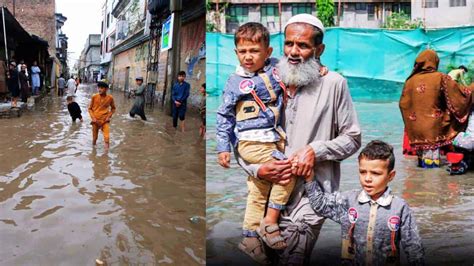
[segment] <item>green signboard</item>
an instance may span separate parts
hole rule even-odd
[[[172,48],[173,29],[174,17],[174,13],[163,23],[162,27],[161,44],[161,52],[166,51]]]

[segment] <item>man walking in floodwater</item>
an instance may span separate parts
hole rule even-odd
[[[88,110],[91,118],[91,122],[93,133],[93,146],[95,146],[98,138],[98,134],[99,130],[102,130],[106,149],[110,148],[109,147],[109,139],[110,130],[109,126],[110,120],[112,116],[116,109],[112,95],[107,95],[108,84],[104,82],[98,82],[98,89],[99,93],[95,94],[92,96],[90,105]]]
[[[135,102],[130,111],[129,114],[131,117],[135,117],[135,115],[139,115],[140,116],[142,120],[146,121],[147,119],[144,112],[145,100],[144,94],[145,90],[145,85],[143,85],[143,77],[137,77],[136,80],[136,84],[138,88],[134,90],[133,94],[135,98]]]

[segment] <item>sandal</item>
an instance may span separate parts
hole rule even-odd
[[[271,264],[269,259],[266,255],[264,251],[264,247],[261,241],[256,237],[246,237],[239,243],[238,248],[258,263],[262,265],[267,265]]]
[[[260,226],[257,230],[257,233],[265,243],[266,244],[272,249],[277,250],[282,250],[286,248],[287,246],[284,239],[280,234],[280,232],[278,224],[265,224],[262,219]]]

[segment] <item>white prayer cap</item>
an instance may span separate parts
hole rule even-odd
[[[318,18],[312,15],[308,14],[299,14],[290,18],[288,22],[286,24],[284,28],[285,30],[287,26],[294,23],[304,23],[309,24],[316,27],[322,31],[324,34],[325,30],[323,24]]]

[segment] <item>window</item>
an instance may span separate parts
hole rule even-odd
[[[367,4],[363,3],[356,3],[355,6],[355,10],[358,11],[366,11],[367,9]]]
[[[275,23],[279,21],[279,14],[278,5],[274,4],[263,4],[260,6],[261,18],[261,23],[265,26],[274,26],[277,24]]]
[[[411,16],[411,3],[401,3],[400,6],[400,12],[402,12],[407,15],[410,16]]]
[[[400,12],[400,7],[399,3],[393,3],[392,6],[392,11],[398,13]]]
[[[450,7],[466,6],[466,0],[450,0]]]
[[[344,9],[347,8],[346,5],[345,3],[343,6],[342,4],[339,12],[340,12],[339,16],[340,14],[340,20],[344,19],[343,18]],[[337,4],[335,4],[334,11],[334,15],[337,19],[338,13],[338,8]]]
[[[422,0],[422,6],[423,4],[424,3],[424,6],[421,7],[426,8],[437,8],[438,6],[438,0],[424,0],[424,2]]]
[[[234,5],[229,7],[229,22],[231,22],[244,23],[248,21],[248,16],[249,12],[248,10],[248,6],[238,5]]]
[[[309,3],[299,3],[297,4],[292,4],[292,13],[293,17],[294,15],[306,13],[307,14],[312,14],[313,9],[313,5]]]
[[[368,20],[374,20],[375,14],[375,8],[374,4],[367,4],[368,16]]]
[[[106,38],[106,46],[105,47],[106,49],[105,50],[107,54],[109,51],[109,38],[110,37]]]

